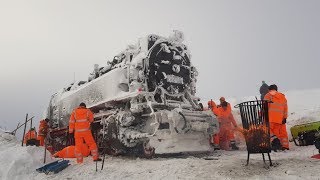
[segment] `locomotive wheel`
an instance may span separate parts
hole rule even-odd
[[[105,135],[105,139],[104,140],[102,134],[99,135],[99,148],[103,155],[105,153],[113,156],[117,156],[123,153],[124,152],[124,148],[118,138],[117,140],[118,134],[118,128],[116,123],[114,122],[111,123],[107,125],[107,131]]]
[[[121,145],[119,144],[114,141],[113,142],[109,142],[106,144],[108,144],[106,148],[106,153],[110,155],[115,156],[121,155],[121,153],[122,151],[118,149],[122,149],[119,147]],[[119,145],[116,145],[117,144]]]

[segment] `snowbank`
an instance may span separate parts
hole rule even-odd
[[[10,180],[19,179],[31,179],[32,176],[36,174],[35,170],[38,166],[39,168],[43,162],[44,150],[45,149],[33,146],[23,147],[21,146],[21,142],[17,140],[14,136],[4,132],[5,131],[0,131],[0,179],[6,179]],[[51,157],[47,156],[48,160]]]

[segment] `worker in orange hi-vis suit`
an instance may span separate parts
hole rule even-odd
[[[77,157],[75,155],[75,146],[68,146],[63,149],[57,152],[53,155],[53,157],[58,158],[73,158]],[[90,153],[89,149],[87,145],[83,143],[81,148],[81,152],[82,156],[87,157]]]
[[[219,150],[220,148],[220,139],[219,134],[213,134],[210,139],[210,144],[213,145],[214,150]],[[214,114],[213,109],[216,108],[217,108],[215,102],[211,100],[209,101],[208,102],[208,110],[212,111]]]
[[[40,146],[44,146],[44,140],[47,134],[48,130],[48,125],[49,119],[47,118],[45,119],[40,121],[38,132],[38,139],[40,142]]]
[[[219,142],[220,146],[221,149],[226,150],[230,150],[230,146],[232,150],[237,150],[239,149],[236,145],[234,134],[234,128],[238,128],[235,120],[230,110],[226,101],[222,102],[220,107],[217,107],[213,101],[211,101],[210,104],[212,108],[211,108],[213,112],[217,117],[219,122],[220,131],[219,133],[219,137],[213,137],[214,141],[216,141],[215,143]]]
[[[78,108],[75,109],[71,114],[69,122],[69,133],[72,134],[74,133],[75,141],[75,154],[78,163],[82,163],[83,161],[83,157],[81,151],[82,145],[84,141],[89,147],[92,156],[94,161],[100,161],[101,159],[99,158],[97,145],[96,144],[91,132],[90,128],[90,124],[92,123],[94,119],[93,114],[90,109],[87,109],[85,103],[81,103]]]
[[[272,102],[268,103],[268,111],[270,126],[270,140],[272,145],[275,146],[275,142],[280,141],[282,147],[279,147],[283,150],[289,150],[289,145],[288,136],[286,128],[286,120],[288,116],[288,111],[287,100],[284,94],[281,93],[277,91],[278,87],[274,84],[269,86],[269,92],[265,95],[264,99]],[[275,147],[273,147],[273,149],[277,149],[279,148]]]
[[[226,102],[227,104],[227,112],[225,113],[231,113],[232,109],[231,111],[231,107],[230,103],[227,102],[224,97],[220,97],[219,102],[220,100],[220,105],[216,106],[219,107],[221,107],[223,102]]]
[[[35,129],[36,128],[32,128],[25,134],[24,139],[24,143],[26,144],[28,140],[33,139],[37,139],[37,133]]]

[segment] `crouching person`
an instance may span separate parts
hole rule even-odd
[[[68,146],[63,149],[57,152],[53,155],[53,157],[58,158],[76,158],[75,146]],[[89,156],[90,152],[88,146],[86,144],[82,144],[81,151],[82,157],[86,157]]]
[[[24,137],[24,141],[23,141],[26,146],[33,146],[31,145],[39,146],[39,141],[37,139],[37,133],[35,127],[32,128],[26,133]]]

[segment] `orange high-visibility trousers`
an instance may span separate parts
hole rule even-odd
[[[73,158],[77,157],[75,155],[75,146],[69,146],[67,147],[66,147],[60,151],[59,151],[53,155],[54,157],[65,158]],[[87,145],[85,144],[83,144],[82,148],[82,152],[81,152],[83,156],[87,157],[90,153],[90,152]]]
[[[85,131],[83,132],[76,132],[75,137],[75,157],[77,158],[77,162],[80,163],[84,162],[83,161],[82,150],[81,150],[83,146],[83,142],[85,142],[89,147],[90,152],[91,150],[91,154],[93,158],[93,160],[95,160],[99,158],[97,146],[92,135],[91,131]]]
[[[211,138],[211,142],[209,142],[215,146],[219,146],[220,143],[220,139],[219,134],[213,134]]]
[[[286,124],[281,124],[270,122],[270,132],[271,140],[275,139],[271,137],[275,136],[280,140],[282,147],[289,149],[289,145],[288,136],[286,128]]]
[[[224,127],[222,126],[219,133],[220,140],[219,144],[220,142],[220,148],[223,150],[230,150],[230,143],[231,141],[235,141],[234,133],[232,129],[230,128],[232,127]]]

